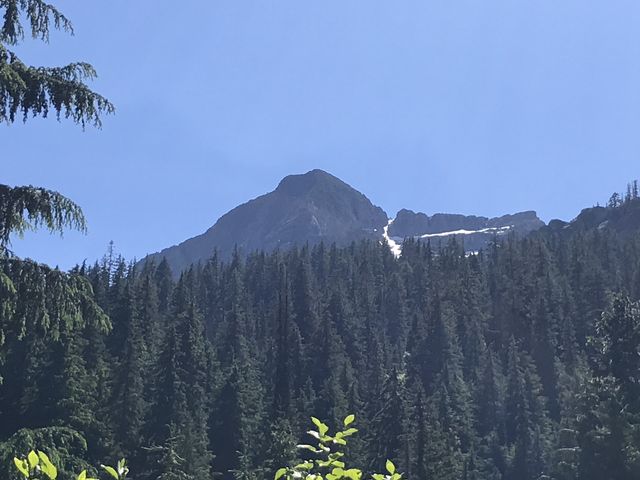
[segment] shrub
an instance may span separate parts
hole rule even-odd
[[[33,450],[24,458],[14,457],[14,464],[20,474],[29,480],[57,480],[58,476],[58,469],[44,452]],[[129,470],[127,468],[125,459],[121,459],[115,467],[104,465],[100,467],[115,480],[125,480]],[[77,476],[77,480],[98,480],[87,476],[87,470],[82,470]]]
[[[362,470],[348,466],[345,454],[342,450],[347,444],[347,439],[359,431],[352,426],[355,420],[355,415],[348,415],[343,422],[344,429],[332,435],[329,434],[329,426],[313,416],[311,419],[316,428],[306,432],[318,442],[314,445],[308,444],[298,445],[298,448],[306,452],[310,452],[311,457],[294,466],[280,468],[275,474],[275,480],[362,480],[363,474]],[[387,474],[374,473],[370,476],[375,480],[402,480],[402,474],[396,472],[396,466],[388,459],[386,465]]]

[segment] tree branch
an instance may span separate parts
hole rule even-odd
[[[65,227],[72,228],[82,231],[86,231],[86,222],[80,207],[66,197],[54,191],[30,186],[12,188],[6,185],[0,185],[0,254],[9,243],[10,233],[21,235],[27,230],[34,229],[40,226],[46,227],[49,231],[62,233]]]
[[[12,52],[6,49],[0,43],[0,123],[13,123],[20,115],[25,122],[30,115],[34,117],[40,115],[46,118],[51,108],[59,120],[62,116],[69,118],[84,128],[88,124],[101,128],[101,114],[113,114],[116,108],[104,97],[91,90],[83,81],[94,79],[97,74],[91,65],[81,62],[53,68],[27,66]]]
[[[38,38],[44,41],[48,41],[50,28],[52,22],[55,29],[61,29],[73,34],[73,27],[70,21],[59,11],[52,5],[42,0],[0,0],[0,10],[5,10],[0,28],[0,42],[11,45],[15,45],[21,41],[24,37],[24,29],[22,25],[21,15],[24,15],[29,22],[32,38]]]

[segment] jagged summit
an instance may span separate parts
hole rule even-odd
[[[306,173],[289,175],[283,178],[280,182],[275,191],[284,194],[295,196],[305,195],[311,193],[316,188],[322,188],[331,185],[352,188],[341,180],[325,171],[319,169],[315,169]]]
[[[236,246],[243,255],[259,250],[269,251],[322,242],[341,245],[365,239],[387,241],[396,255],[400,254],[402,240],[407,237],[424,238],[436,237],[440,241],[446,241],[448,237],[464,235],[466,249],[475,250],[483,247],[496,236],[509,232],[526,233],[545,225],[533,211],[495,218],[449,214],[436,214],[430,217],[404,208],[392,221],[380,207],[373,204],[366,196],[338,178],[323,170],[315,169],[302,174],[289,175],[281,180],[275,190],[238,206],[224,215],[205,233],[148,256],[144,260],[165,258],[176,274],[190,265],[210,258],[216,250],[221,259],[229,259]]]
[[[216,250],[222,259],[229,258],[236,246],[245,254],[258,250],[286,249],[296,245],[313,244],[323,242],[344,245],[359,239],[379,239],[383,228],[388,222],[387,214],[379,207],[373,205],[367,197],[336,177],[321,170],[313,170],[304,174],[287,176],[279,184],[275,190],[239,206],[222,216],[207,232],[177,245],[148,256],[145,260],[166,258],[175,273],[193,264],[210,258]]]

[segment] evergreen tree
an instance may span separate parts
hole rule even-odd
[[[193,271],[182,276],[176,287],[173,304],[173,319],[167,332],[156,369],[157,381],[152,409],[152,417],[162,429],[151,432],[150,439],[163,453],[152,474],[168,479],[185,478],[191,479],[208,478],[212,467],[212,455],[209,449],[208,430],[207,374],[206,370],[209,365],[201,316],[195,304]]]

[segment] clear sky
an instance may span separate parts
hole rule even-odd
[[[543,219],[574,217],[581,208],[605,201],[613,190],[622,190],[629,180],[640,177],[640,2],[636,0],[321,0],[183,0],[59,0],[54,2],[76,25],[76,37],[53,34],[49,45],[28,41],[16,50],[31,64],[52,65],[86,59],[97,68],[100,78],[92,85],[116,104],[117,115],[105,119],[103,130],[82,130],[69,122],[37,119],[0,128],[0,183],[41,185],[65,193],[83,207],[89,222],[89,235],[67,234],[63,240],[38,233],[13,242],[14,251],[65,268],[85,259],[93,261],[104,253],[110,239],[126,258],[140,257],[203,232],[230,208],[273,189],[283,176],[316,168],[327,170],[360,190],[392,217],[401,207],[431,213],[448,212],[491,216],[535,208]]]

